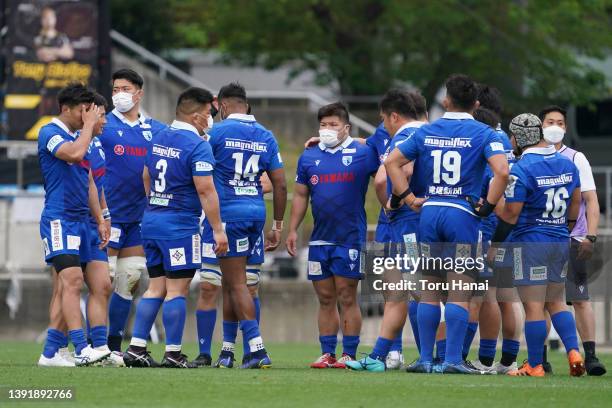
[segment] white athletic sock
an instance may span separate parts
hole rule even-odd
[[[248,342],[251,353],[264,349],[263,339],[259,336],[252,339]]]
[[[131,338],[130,345],[132,346],[141,347],[145,347],[146,349],[147,344],[147,340],[134,337]]]
[[[222,351],[232,352],[233,353],[235,349],[235,343],[227,342],[224,341],[222,344]]]

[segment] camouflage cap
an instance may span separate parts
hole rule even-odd
[[[521,148],[539,143],[542,137],[542,122],[536,115],[529,113],[522,113],[511,120],[509,127],[511,134],[515,136],[517,145]]]

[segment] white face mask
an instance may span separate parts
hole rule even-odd
[[[558,126],[554,125],[543,128],[543,136],[546,141],[551,144],[555,144],[560,143],[563,139],[566,130]]]
[[[213,115],[209,115],[207,119],[207,127],[206,131],[210,131],[213,127],[214,124],[214,120],[212,116]]]
[[[133,100],[133,94],[126,92],[118,92],[117,94],[113,95],[112,100],[115,107],[119,112],[124,113],[132,109],[135,104]]]
[[[338,135],[338,131],[337,130],[329,129],[320,129],[319,132],[320,141],[327,147],[330,148],[337,146],[339,143]]]

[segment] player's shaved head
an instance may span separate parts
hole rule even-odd
[[[197,112],[201,112],[207,104],[212,104],[213,96],[209,91],[202,88],[195,87],[191,87],[180,94],[177,103],[176,112],[177,116],[183,115],[184,116],[190,115]]]
[[[462,74],[453,74],[447,79],[445,84],[447,92],[447,97],[454,108],[462,111],[469,112],[475,108],[478,96],[478,89],[476,84],[469,76]]]

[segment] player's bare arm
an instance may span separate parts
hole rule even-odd
[[[73,142],[63,144],[55,153],[56,157],[70,163],[77,163],[82,161],[89,147],[93,134],[94,128],[102,112],[101,108],[93,104],[91,104],[87,109],[83,104],[82,109],[82,116],[84,124],[79,137]]]
[[[489,157],[488,161],[489,165],[494,175],[493,179],[491,181],[486,199],[487,202],[493,205],[496,205],[502,197],[508,183],[509,175],[509,167],[505,154],[497,154]]]
[[[578,218],[580,209],[581,201],[582,197],[581,196],[581,192],[579,187],[576,187],[572,193],[572,194],[568,211],[568,227],[571,232],[575,225]]]
[[[292,205],[289,226],[289,232],[286,241],[287,252],[292,256],[296,256],[297,252],[297,230],[303,220],[308,208],[309,190],[307,186],[299,183],[296,183],[294,187]]]
[[[272,185],[273,199],[273,212],[274,216],[272,229],[268,232],[264,249],[266,251],[274,251],[280,244],[281,233],[283,226],[283,222],[287,199],[287,188],[284,168],[280,168],[266,172]]]
[[[223,255],[227,253],[228,247],[228,242],[227,237],[223,229],[220,215],[218,194],[215,188],[212,176],[194,176],[193,179],[201,204],[208,221],[213,229],[213,233],[216,245],[214,249],[216,255]]]
[[[145,194],[148,197],[150,193],[150,175],[147,167],[145,166],[143,170],[143,179]]]
[[[581,193],[586,207],[585,211],[587,224],[587,236],[597,236],[600,213],[600,207],[595,189],[590,191],[585,191]],[[588,259],[592,256],[593,250],[593,242],[589,239],[584,239],[580,244],[578,258],[581,259]]]
[[[380,203],[383,207],[386,206],[388,198],[387,195],[387,176],[386,171],[384,165],[381,164],[374,178],[375,189],[377,198]]]
[[[90,209],[92,216],[96,221],[98,225],[98,232],[100,240],[100,249],[103,249],[108,243],[110,236],[110,230],[108,225],[105,221],[103,216],[98,193],[93,177],[91,170],[89,172],[89,197],[88,195]]]

